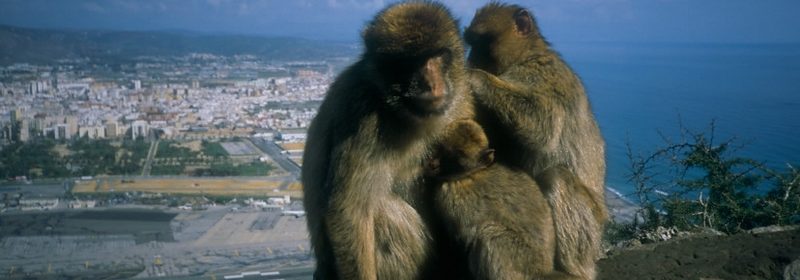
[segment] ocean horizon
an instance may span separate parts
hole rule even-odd
[[[714,137],[717,143],[734,137],[735,143],[744,145],[730,155],[754,159],[778,170],[787,170],[786,164],[800,165],[800,52],[800,44],[761,44],[653,43],[644,44],[630,43],[565,43],[553,45],[583,81],[606,143],[607,170],[606,187],[632,201],[633,185],[628,181],[630,162],[626,155],[628,142],[634,153],[646,154],[666,145],[664,137],[677,142],[681,125],[693,132],[708,132],[711,121],[715,124]]]

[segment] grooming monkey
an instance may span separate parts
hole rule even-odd
[[[427,157],[447,126],[455,120],[474,118],[472,103],[465,77],[464,52],[457,23],[446,8],[440,4],[427,2],[407,2],[392,5],[376,15],[363,32],[365,51],[359,60],[338,76],[329,91],[309,129],[303,161],[302,178],[309,231],[317,262],[316,279],[415,279],[427,277],[434,254],[431,226],[427,222],[422,181],[423,159]]]
[[[471,120],[454,122],[442,141],[426,170],[426,175],[433,189],[435,208],[442,217],[447,230],[465,250],[468,266],[474,279],[574,279],[577,278],[554,270],[556,246],[553,218],[550,207],[536,183],[526,173],[494,164],[494,150],[488,148],[488,141],[480,125]]]
[[[556,266],[558,270],[587,279],[595,278],[595,260],[600,256],[602,227],[608,217],[604,201],[604,182],[605,172],[604,143],[580,80],[542,37],[531,14],[522,7],[493,2],[479,9],[465,33],[465,40],[471,47],[468,63],[479,70],[470,71],[470,82],[475,94],[476,106],[479,121],[487,131],[491,144],[495,148],[498,163],[524,170],[537,181],[551,207],[556,230],[557,249]]]

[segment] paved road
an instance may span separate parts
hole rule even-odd
[[[155,141],[151,142],[150,148],[149,148],[145,164],[144,165],[141,176],[149,176],[152,168],[152,163],[157,151],[160,140],[155,140]]]
[[[157,280],[164,279],[187,280],[203,279],[204,280],[245,279],[312,279],[314,270],[313,267],[302,267],[300,268],[296,268],[277,270],[264,269],[264,270],[253,269],[245,271],[222,271],[195,276],[175,276],[165,277],[137,278],[141,280]]]
[[[278,145],[271,141],[266,140],[261,138],[251,137],[250,140],[257,147],[272,158],[279,166],[288,172],[291,173],[294,177],[299,178],[301,170],[300,167],[288,158],[287,155],[281,154],[282,149]]]

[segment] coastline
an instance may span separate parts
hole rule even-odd
[[[620,192],[612,188],[607,186],[605,193],[605,198],[606,204],[608,208],[610,219],[617,223],[627,223],[633,221],[637,211],[640,207],[636,204],[624,198]]]

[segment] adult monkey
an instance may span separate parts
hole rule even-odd
[[[521,168],[537,181],[551,206],[556,229],[557,250],[556,265],[559,270],[586,279],[595,278],[595,260],[599,257],[602,228],[607,218],[607,210],[604,201],[605,160],[604,143],[580,80],[542,37],[530,12],[519,6],[493,2],[479,9],[465,33],[465,40],[472,47],[468,60],[471,66],[481,70],[471,71],[470,81],[475,95],[478,117],[490,138],[491,145],[495,150],[498,163]]]
[[[363,32],[365,51],[360,59],[341,74],[332,85],[309,129],[303,161],[302,179],[309,231],[317,262],[316,279],[415,279],[423,277],[433,254],[432,231],[427,223],[423,200],[426,196],[420,180],[424,161],[450,122],[473,117],[472,102],[465,79],[464,52],[457,23],[443,5],[427,2],[407,2],[390,6],[376,15]]]

